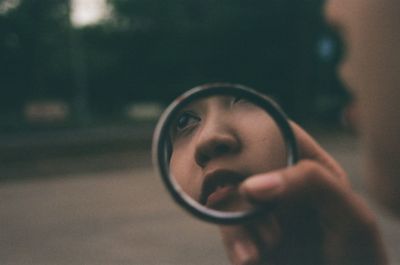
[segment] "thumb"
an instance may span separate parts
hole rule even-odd
[[[347,205],[354,199],[350,188],[339,179],[329,170],[317,162],[310,160],[302,160],[297,164],[288,168],[271,172],[266,174],[261,174],[253,176],[245,180],[241,185],[240,190],[249,200],[259,203],[266,203],[274,201],[292,204],[306,204],[318,209],[319,211],[332,213],[332,211],[343,211],[343,205]]]

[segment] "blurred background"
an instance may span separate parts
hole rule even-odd
[[[324,0],[276,1],[210,0],[0,0],[0,264],[228,264],[215,227],[193,219],[172,203],[151,167],[150,143],[155,122],[166,105],[183,91],[206,82],[225,81],[245,84],[272,96],[281,104],[290,117],[304,126],[340,161],[349,173],[355,188],[364,194],[364,188],[359,177],[358,140],[347,130],[342,128],[344,107],[350,99],[336,75],[336,67],[343,53],[341,42],[324,22],[322,11]],[[393,262],[400,264],[400,259],[392,248],[400,237],[389,217],[381,220]]]

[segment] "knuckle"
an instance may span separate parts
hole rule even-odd
[[[320,176],[324,175],[324,170],[322,166],[316,162],[311,160],[305,160],[301,162],[300,161],[299,165],[305,177],[309,179],[310,181],[314,181],[318,180]]]
[[[330,179],[327,175],[327,171],[323,166],[318,163],[314,161],[308,160],[304,160],[306,161],[302,161],[300,166],[302,171],[302,178],[303,185],[307,186],[307,190],[313,190],[315,194],[315,192],[319,193],[319,191],[326,189],[323,187],[329,186],[330,181],[328,180]]]

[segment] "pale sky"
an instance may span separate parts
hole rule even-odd
[[[71,8],[71,13],[70,17],[72,24],[76,27],[80,27],[98,23],[109,18],[111,15],[111,9],[106,0],[70,0]],[[5,14],[17,7],[18,7],[22,0],[0,0],[0,15]]]
[[[107,4],[106,0],[71,0],[71,5],[72,9],[71,16],[71,21],[74,26],[79,27],[86,26],[92,24],[98,23],[102,20],[107,19],[110,15],[110,9]]]
[[[2,0],[4,1],[0,1],[0,16],[1,14],[5,14],[9,11],[15,8],[20,4],[20,0]]]

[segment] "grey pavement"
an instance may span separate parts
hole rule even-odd
[[[41,156],[21,161],[9,161],[0,168],[0,173],[3,178],[0,184],[0,265],[48,265],[61,264],[106,265],[143,264],[147,265],[166,264],[228,264],[216,227],[195,219],[174,204],[151,167],[149,147],[145,145],[139,148],[132,143],[122,148],[99,149],[95,152],[72,153],[62,156]],[[360,160],[358,142],[350,135],[339,133],[317,133],[316,137],[326,149],[334,155],[349,173],[355,189],[364,194],[359,168]],[[380,220],[393,264],[400,264],[400,256],[398,247],[400,238],[399,224],[389,218],[385,217]]]

